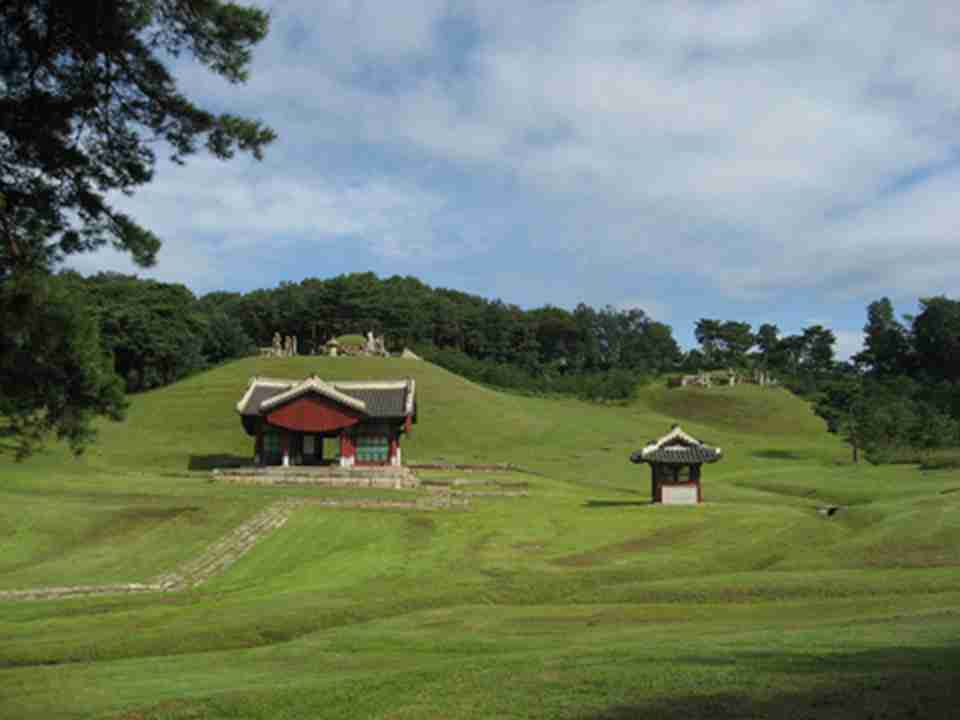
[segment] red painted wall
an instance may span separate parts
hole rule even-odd
[[[353,426],[365,416],[360,412],[338,404],[331,400],[313,395],[299,397],[275,409],[267,415],[267,422],[272,425],[296,431],[313,433],[331,431]]]

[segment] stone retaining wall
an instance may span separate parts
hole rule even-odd
[[[317,485],[333,487],[367,487],[387,489],[415,488],[419,486],[419,479],[408,467],[344,468],[335,466],[315,467],[306,466],[284,467],[271,467],[213,470],[213,480],[224,482],[269,485]]]

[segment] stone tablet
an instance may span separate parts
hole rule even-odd
[[[697,504],[697,488],[694,486],[670,485],[666,484],[662,486],[662,503],[666,505],[693,505]]]

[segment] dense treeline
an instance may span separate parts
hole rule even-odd
[[[526,391],[571,393],[594,400],[630,398],[640,376],[661,373],[676,366],[682,355],[669,327],[650,318],[640,310],[595,309],[583,304],[571,311],[550,306],[530,310],[454,290],[431,287],[414,278],[397,276],[382,279],[369,272],[322,280],[313,278],[251,293],[214,293],[201,300],[208,308],[221,310],[261,347],[269,345],[274,332],[298,336],[301,353],[318,352],[327,339],[347,333],[372,332],[385,335],[389,350],[399,351],[408,346],[435,363],[482,383]]]
[[[938,449],[958,446],[960,442],[960,302],[940,296],[920,299],[920,312],[915,316],[904,316],[904,322],[897,321],[891,300],[884,298],[868,305],[864,335],[864,349],[826,383],[817,399],[816,410],[826,420],[831,431],[842,435],[852,447],[855,460],[862,449],[869,459],[878,462],[899,461],[932,463],[943,462],[957,463],[958,458],[936,453]]]
[[[448,289],[434,289],[412,277],[379,278],[371,273],[345,275],[326,280],[311,279],[247,293],[216,292],[197,298],[183,286],[110,273],[84,278],[74,273],[62,273],[59,279],[69,287],[78,303],[89,306],[98,320],[103,344],[113,357],[116,370],[131,392],[170,383],[194,371],[225,360],[254,352],[257,346],[269,346],[274,333],[298,336],[301,355],[319,351],[330,336],[369,331],[385,335],[390,350],[397,351],[409,346],[442,366],[488,384],[528,391],[569,393],[596,400],[629,398],[639,379],[674,369],[683,357],[669,327],[648,317],[639,309],[592,308],[582,304],[572,311],[549,306],[532,310]]]
[[[536,376],[545,372],[581,374],[621,369],[641,373],[656,373],[674,367],[682,355],[669,327],[646,316],[641,310],[594,309],[581,303],[573,312],[550,306],[531,310],[453,290],[431,287],[414,278],[397,276],[381,279],[372,273],[342,275],[328,280],[308,279],[297,284],[283,283],[278,288],[247,293],[216,293],[202,298],[209,307],[221,308],[260,346],[269,345],[274,332],[299,336],[301,353],[309,353],[320,348],[327,339],[346,333],[373,331],[376,335],[385,334],[389,350],[399,351],[404,347],[457,351],[476,361],[511,365]]]
[[[314,278],[247,293],[216,292],[198,298],[184,286],[111,273],[86,277],[68,271],[56,276],[56,291],[93,319],[95,327],[83,330],[89,347],[101,346],[129,392],[168,384],[198,370],[255,352],[258,346],[269,346],[274,333],[298,336],[301,354],[317,353],[331,336],[369,331],[385,335],[390,351],[408,347],[443,367],[485,384],[535,393],[565,393],[596,401],[630,399],[639,384],[663,373],[732,370],[741,374],[761,372],[814,402],[816,412],[852,445],[855,460],[863,450],[872,462],[925,459],[933,449],[960,446],[960,302],[941,297],[922,299],[920,313],[899,322],[887,297],[868,306],[863,351],[845,363],[834,358],[835,337],[831,330],[815,324],[793,335],[781,335],[778,326],[764,323],[755,332],[749,323],[702,318],[694,329],[700,347],[682,354],[668,326],[653,320],[640,309],[593,308],[582,303],[572,310],[549,306],[530,310],[454,290],[433,288],[412,277],[379,278],[371,273],[345,275],[324,280]]]
[[[938,450],[960,446],[960,302],[943,297],[920,299],[921,313],[898,321],[888,297],[868,305],[863,351],[846,362],[837,362],[834,357],[834,332],[817,324],[806,328],[796,335],[780,336],[777,326],[764,323],[755,333],[748,323],[701,318],[694,332],[701,347],[688,352],[682,366],[688,370],[728,369],[766,371],[791,390],[813,402],[816,413],[825,419],[829,430],[844,437],[851,446],[855,462],[863,451],[871,462],[918,461],[930,464],[960,461]]]
[[[732,369],[736,371],[757,370],[766,372],[800,394],[809,394],[816,391],[822,382],[840,369],[834,357],[835,334],[819,324],[802,329],[799,334],[781,336],[779,328],[773,324],[762,324],[755,333],[749,323],[703,318],[695,325],[695,336],[701,346],[701,350],[693,349],[684,357],[683,368],[689,371]]]
[[[112,357],[114,370],[124,382],[128,391],[138,391],[169,384],[191,373],[229,359],[246,355],[254,351],[254,345],[244,331],[219,308],[195,297],[184,285],[165,283],[106,272],[85,279],[76,273],[61,273],[56,279],[75,305],[83,308],[98,322],[101,345]]]

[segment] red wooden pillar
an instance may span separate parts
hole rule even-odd
[[[397,433],[391,433],[389,440],[389,451],[388,464],[393,465],[400,465],[399,450],[399,441]]]
[[[290,464],[290,433],[284,429],[280,434],[281,444],[281,450],[282,458],[281,463],[283,467],[288,467]]]
[[[340,462],[341,466],[349,467],[355,465],[355,445],[352,437],[348,431],[344,431],[339,434],[340,442]]]
[[[317,464],[322,464],[324,459],[324,435],[316,435],[314,441],[314,459]]]

